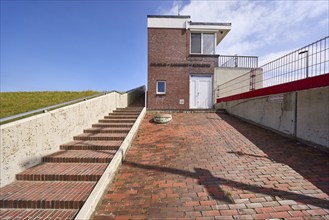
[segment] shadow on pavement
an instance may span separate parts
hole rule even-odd
[[[297,202],[311,204],[323,208],[329,208],[328,201],[321,199],[299,194],[292,192],[269,188],[260,187],[260,186],[246,184],[232,180],[227,179],[213,176],[209,170],[200,168],[194,168],[195,172],[193,172],[172,168],[141,164],[127,161],[125,161],[122,163],[128,166],[135,167],[147,170],[154,170],[160,172],[164,172],[183,176],[187,177],[191,177],[197,179],[199,184],[204,186],[207,191],[212,198],[218,201],[227,203],[231,204],[235,202],[219,187],[223,184],[228,185],[233,187],[238,188],[242,190],[247,190],[256,193],[260,193],[265,194],[271,196],[280,196],[280,198],[289,200],[292,199]],[[217,190],[214,190],[214,185],[217,185]]]
[[[327,153],[299,143],[295,140],[289,139],[273,132],[248,123],[227,114],[218,114],[220,118],[230,125],[250,141],[267,155],[267,158],[278,163],[286,164],[314,185],[325,193],[329,195],[329,154]],[[240,152],[231,151],[230,153],[239,156],[245,156],[262,157],[264,156],[252,155],[239,151]],[[329,202],[327,200],[327,207]]]

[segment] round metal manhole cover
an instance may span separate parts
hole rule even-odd
[[[158,124],[165,124],[171,121],[172,119],[172,115],[170,114],[158,114],[154,116],[153,121]]]

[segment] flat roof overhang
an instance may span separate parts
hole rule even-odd
[[[216,35],[217,42],[216,43],[217,45],[221,42],[231,29],[231,23],[225,23],[203,22],[193,22],[190,20],[190,16],[183,15],[179,16],[170,16],[166,15],[162,16],[154,15],[148,15],[147,18],[148,28],[171,28],[175,29],[176,28],[189,30],[193,32],[204,32],[215,33]]]
[[[231,29],[231,23],[215,23],[197,22],[191,22],[190,21],[189,26],[190,31],[195,32],[205,32],[214,33],[216,34],[217,44],[217,45],[221,42]]]

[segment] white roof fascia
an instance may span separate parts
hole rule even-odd
[[[165,28],[182,29],[187,29],[189,24],[190,19],[186,18],[147,18],[147,24],[148,28]]]
[[[214,32],[222,30],[231,30],[231,26],[214,25],[191,25],[190,23],[190,29],[191,31],[198,30],[202,31],[203,30],[212,30]]]

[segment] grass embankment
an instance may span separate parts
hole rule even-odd
[[[95,91],[84,91],[80,92],[0,92],[0,118],[2,118],[21,113],[30,111],[65,102],[93,95],[99,93]]]

